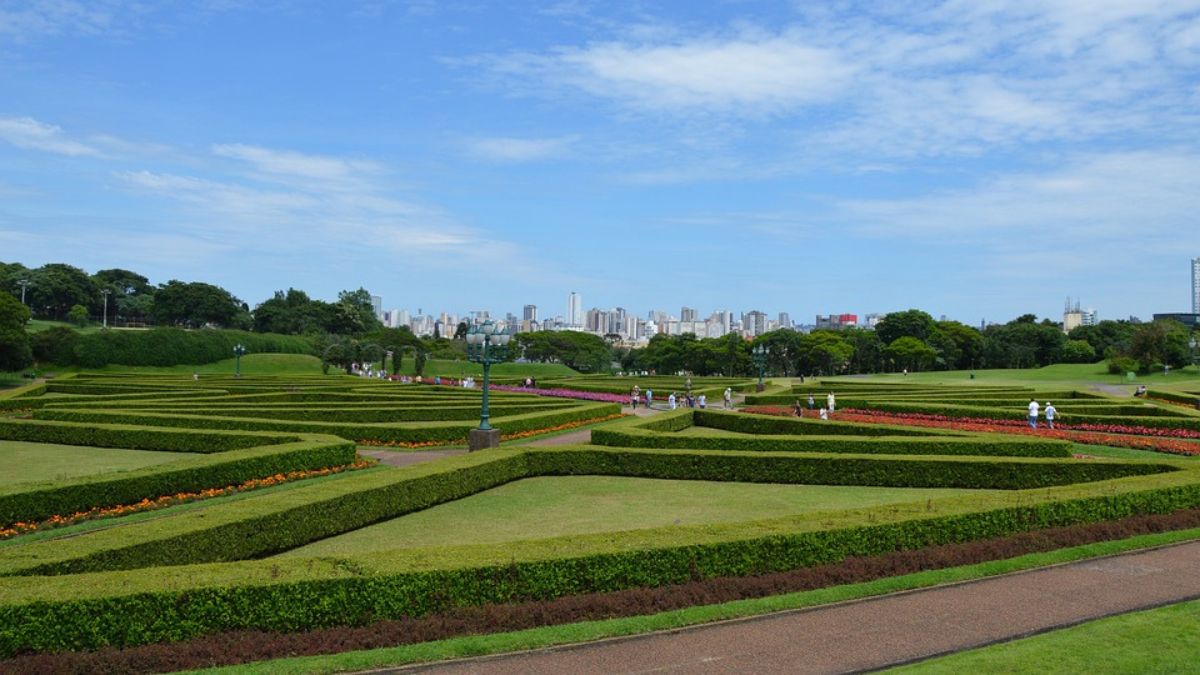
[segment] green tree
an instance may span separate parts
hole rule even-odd
[[[25,325],[31,315],[29,309],[13,296],[0,293],[0,371],[15,371],[29,366],[34,361],[29,337],[25,330]]]
[[[885,351],[888,357],[894,360],[897,365],[913,371],[918,371],[926,369],[934,362],[938,355],[935,349],[921,340],[914,337],[904,336],[889,344]]]
[[[803,337],[800,346],[800,364],[806,371],[832,375],[845,371],[854,356],[854,346],[841,331],[817,330]]]
[[[1172,320],[1162,320],[1140,325],[1132,336],[1128,355],[1138,362],[1142,371],[1147,371],[1158,365],[1167,365],[1171,367],[1181,367],[1190,363],[1189,333],[1187,327],[1180,323]]]
[[[162,325],[186,326],[196,328],[209,324],[221,327],[237,327],[242,315],[248,321],[250,316],[240,301],[226,290],[217,286],[201,282],[185,282],[170,280],[159,288],[155,295],[152,315]]]
[[[928,342],[938,350],[940,357],[944,359],[946,368],[959,370],[973,368],[983,363],[984,341],[982,334],[975,328],[956,321],[939,321],[936,325],[936,336]]]
[[[45,265],[30,272],[27,300],[35,315],[61,320],[65,318],[74,305],[92,306],[100,300],[100,289],[89,275],[81,269],[65,264],[54,263]]]
[[[87,323],[88,317],[88,311],[86,307],[77,304],[72,307],[68,313],[67,320],[76,325],[82,327]]]
[[[925,342],[937,328],[936,324],[932,316],[922,310],[910,309],[904,311],[889,313],[876,325],[876,331],[882,343],[890,345],[900,337],[912,337]]]
[[[1091,344],[1085,340],[1080,340],[1070,339],[1065,344],[1062,350],[1062,361],[1066,363],[1095,363],[1097,355]]]
[[[128,270],[116,268],[97,271],[91,278],[99,289],[110,291],[108,310],[110,316],[124,318],[141,318],[147,316],[152,308],[154,288],[146,277]],[[93,315],[101,315],[105,309],[102,295],[96,303],[88,308]]]

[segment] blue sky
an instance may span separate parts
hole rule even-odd
[[[344,288],[367,287],[391,308],[501,312],[536,303],[543,315],[564,313],[568,291],[580,291],[585,306],[746,311],[754,308],[807,321],[820,312],[880,312],[915,307],[972,323],[1031,312],[1057,318],[1068,294],[1110,318],[1188,309],[1189,260],[1200,252],[1200,0],[951,0],[944,2],[298,2],[0,0],[0,260],[134,269],[161,283],[173,278],[217,282],[252,305],[291,285],[328,299]]]

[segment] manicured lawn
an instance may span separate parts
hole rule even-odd
[[[34,481],[51,480],[129,470],[177,460],[185,456],[179,453],[48,444],[11,441],[0,441],[0,464],[7,469],[0,473],[0,486]]]
[[[685,525],[744,521],[811,512],[920,501],[954,495],[977,494],[987,491],[764,484],[664,480],[620,477],[572,476],[531,478],[511,483],[473,496],[305,546],[283,554],[293,556],[334,555],[399,548],[411,548],[525,540],[563,535],[638,529],[680,524]]]
[[[948,674],[969,673],[1172,673],[1195,672],[1200,668],[1200,601],[1192,601],[1161,608],[1111,617],[1015,641],[960,653],[888,671],[896,673]]]
[[[1084,387],[1090,384],[1101,383],[1113,385],[1142,384],[1152,387],[1200,386],[1200,371],[1194,366],[1173,370],[1166,377],[1160,372],[1137,376],[1134,381],[1127,381],[1124,375],[1113,375],[1108,373],[1106,364],[1102,362],[1095,364],[1060,364],[1034,369],[983,369],[972,371],[936,371],[916,373],[872,375],[866,378],[856,377],[856,381],[923,384],[937,383],[959,385],[977,383],[991,385],[1021,385],[1046,388],[1047,385]],[[970,376],[973,371],[976,377],[973,381]]]

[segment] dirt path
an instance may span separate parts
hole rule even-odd
[[[591,437],[591,429],[582,429],[551,437],[525,442],[519,443],[520,445],[540,447],[582,444],[586,444],[590,443]]]
[[[1005,576],[811,609],[726,622],[677,631],[501,656],[452,662],[415,669],[438,673],[519,673],[523,674],[671,672],[702,673],[837,673],[874,669],[989,644],[1107,616],[1200,597],[1200,541],[1019,573]]]

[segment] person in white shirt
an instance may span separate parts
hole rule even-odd
[[[1037,429],[1037,421],[1040,407],[1036,400],[1032,399],[1031,400],[1028,406],[1028,417],[1030,428]]]
[[[1056,409],[1048,400],[1045,405],[1045,415],[1047,424],[1050,429],[1054,429],[1054,420],[1056,413]]]
[[[819,412],[820,419],[825,420],[829,419],[828,418],[828,412],[826,408],[821,408]]]
[[[827,404],[828,412],[831,413],[835,410],[835,396],[831,391],[827,397]]]
[[[673,391],[668,398],[668,403],[669,409],[674,410],[677,408],[677,403],[676,396]]]
[[[698,404],[701,409],[706,409],[706,394],[700,394],[698,398]]]
[[[731,407],[732,395],[731,387],[730,389],[728,386],[724,392],[724,406],[727,410]]]

